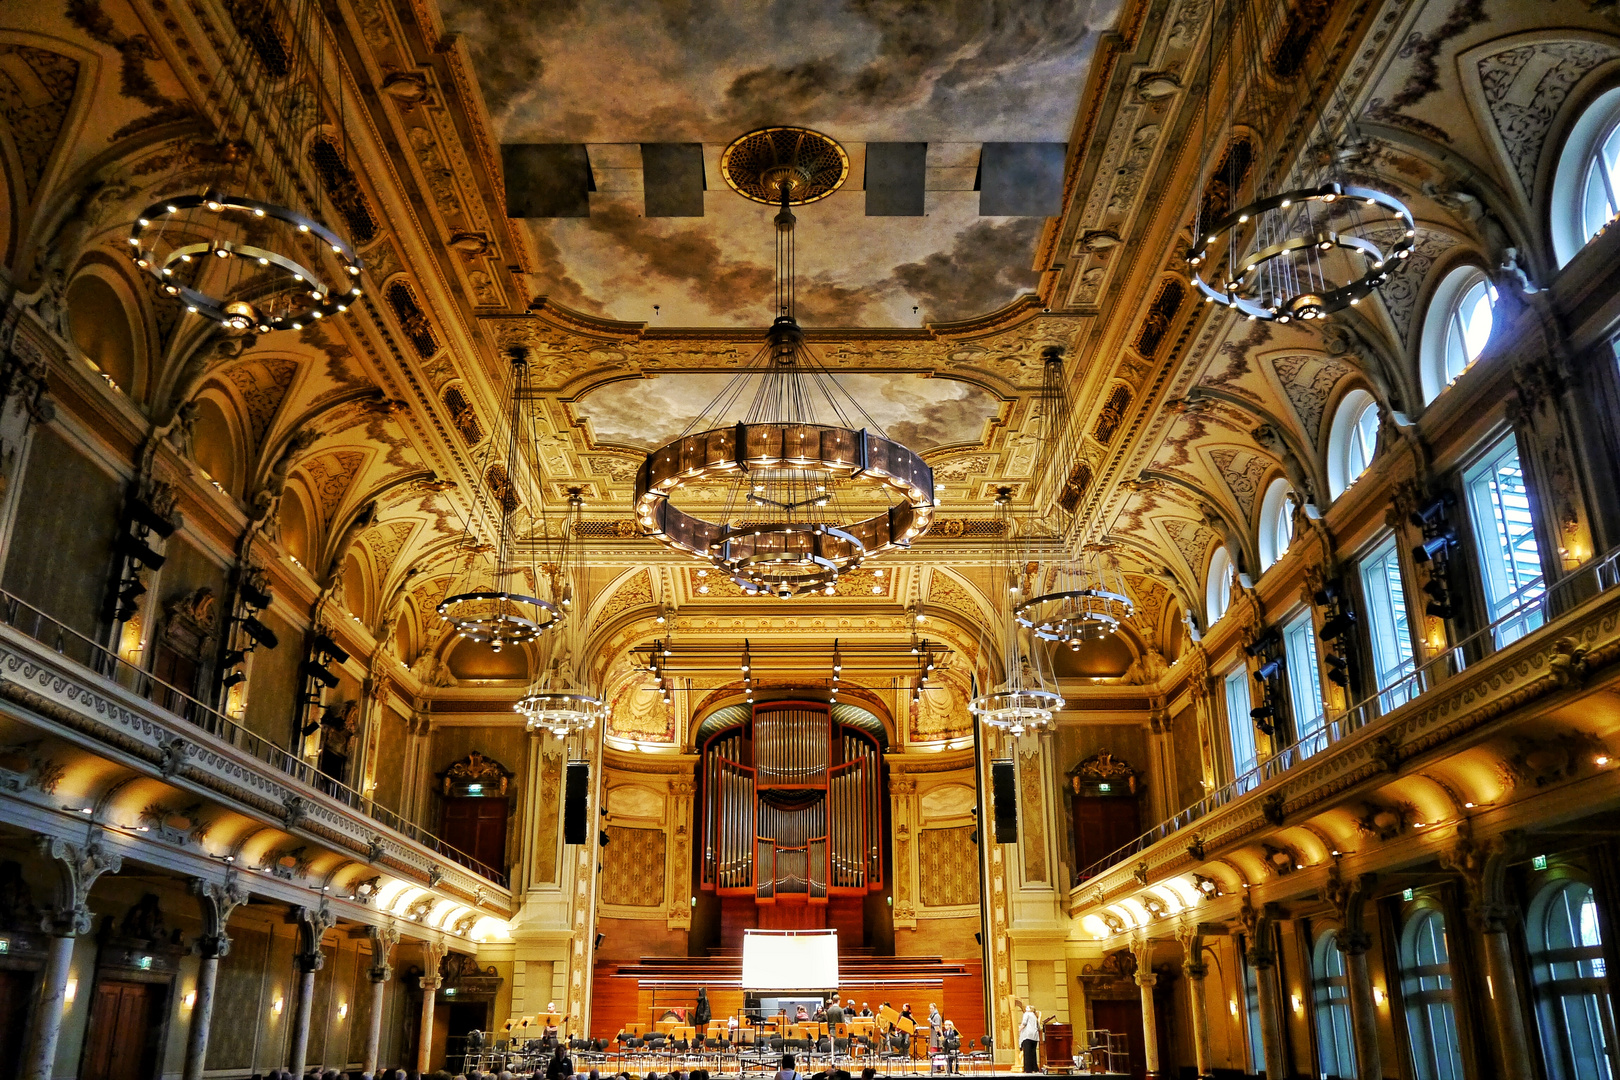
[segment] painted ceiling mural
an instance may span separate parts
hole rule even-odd
[[[979,445],[986,437],[987,423],[999,417],[1003,404],[985,389],[961,381],[904,374],[839,374],[839,383],[891,437],[921,452],[952,445]],[[638,380],[618,381],[593,389],[570,406],[575,418],[588,424],[595,443],[653,449],[675,439],[733,379],[732,375],[717,373],[677,373]],[[865,420],[859,415],[848,418],[859,427]],[[746,391],[741,404],[746,405],[749,395]]]
[[[499,142],[584,144],[594,178],[589,217],[526,218],[536,293],[591,315],[670,326],[743,326],[769,322],[774,253],[771,209],[744,200],[726,188],[717,168],[720,150],[744,132],[779,123],[810,126],[840,141],[851,156],[850,176],[839,193],[799,210],[799,314],[806,326],[908,326],[971,318],[1002,307],[1038,284],[1032,261],[1044,217],[980,217],[975,177],[982,142],[1064,142],[1069,138],[1097,38],[1117,22],[1119,0],[958,0],[931,5],[924,18],[909,0],[854,0],[823,4],[707,0],[681,5],[625,0],[586,4],[571,0],[448,0],[442,6],[446,27],[467,41]],[[925,214],[917,217],[865,217],[864,146],[868,142],[928,142]],[[702,143],[706,185],[702,217],[645,218],[639,143]]]

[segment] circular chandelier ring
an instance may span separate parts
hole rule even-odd
[[[533,641],[562,622],[564,615],[554,603],[540,598],[502,591],[474,591],[446,597],[436,607],[437,613],[452,624],[462,636],[481,643],[504,644],[520,644]],[[451,615],[451,609],[464,604],[482,603],[489,601],[527,605],[544,612],[547,617],[543,622],[505,611],[492,615]],[[518,627],[510,631],[506,627]]]
[[[162,259],[145,242],[147,233],[165,219],[201,206],[220,214],[230,211],[245,211],[257,218],[282,222],[328,246],[351,276],[357,278],[363,267],[349,242],[314,219],[275,204],[228,195],[213,194],[176,197],[154,203],[138,216],[128,238],[135,263],[156,278],[165,292],[180,299],[190,311],[239,330],[252,330],[262,333],[286,329],[302,329],[305,322],[341,313],[363,294],[355,284],[342,292],[322,281],[318,275],[293,258],[263,247],[229,242],[201,242],[177,247]],[[218,257],[251,259],[261,266],[274,266],[303,286],[313,302],[290,314],[250,319],[244,311],[233,310],[240,302],[217,297],[172,281],[175,263],[210,254]]]
[[[1409,258],[1416,239],[1415,219],[1404,203],[1389,194],[1369,188],[1333,183],[1314,188],[1293,190],[1269,197],[1229,213],[1206,232],[1201,246],[1187,260],[1194,268],[1193,283],[1207,301],[1219,302],[1254,319],[1286,322],[1293,318],[1315,319],[1359,302],[1387,279],[1390,262]],[[1246,257],[1239,280],[1228,279],[1223,289],[1206,282],[1202,266],[1208,259],[1209,248],[1226,236],[1229,248],[1237,244],[1235,229],[1264,214],[1313,201],[1329,205],[1342,200],[1384,208],[1404,225],[1403,235],[1386,251],[1370,240],[1333,231],[1286,238]],[[1262,304],[1237,292],[1258,268],[1283,256],[1312,248],[1319,250],[1340,249],[1358,254],[1369,260],[1370,268],[1358,278],[1331,290],[1298,294],[1273,305]]]

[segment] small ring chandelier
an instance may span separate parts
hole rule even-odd
[[[360,299],[362,263],[350,241],[320,220],[323,212],[339,209],[323,198],[323,185],[354,198],[355,181],[343,157],[344,138],[339,89],[336,119],[329,115],[326,86],[335,85],[328,70],[325,20],[316,0],[271,0],[234,25],[237,31],[214,73],[219,105],[212,119],[218,132],[216,144],[180,153],[165,183],[172,194],[147,206],[132,225],[127,240],[132,260],[158,282],[160,290],[194,313],[238,332],[253,333],[300,329],[343,312]],[[311,213],[294,208],[311,203]]]
[[[906,547],[930,527],[934,504],[932,469],[917,453],[892,440],[807,347],[795,317],[794,215],[789,207],[829,195],[847,173],[847,157],[835,141],[806,129],[774,128],[744,136],[725,151],[727,182],[756,202],[763,190],[775,194],[777,313],[762,348],[676,440],[649,454],[637,476],[634,507],[643,533],[676,550],[710,561],[748,594],[790,598],[816,590],[831,593],[840,574],[885,551]],[[750,384],[757,386],[741,418],[734,418]]]
[[[543,729],[560,738],[593,728],[608,712],[603,698],[592,688],[586,651],[586,636],[592,598],[591,581],[584,558],[582,489],[569,488],[569,513],[564,525],[563,552],[558,564],[544,567],[552,582],[552,593],[570,617],[558,632],[548,636],[549,649],[544,649],[539,674],[528,693],[513,706],[515,711],[525,717],[527,730]]]
[[[481,493],[468,517],[461,547],[466,555],[458,577],[435,610],[461,636],[490,646],[499,653],[504,647],[531,644],[566,620],[564,608],[540,595],[542,581],[535,550],[549,551],[537,435],[527,412],[534,401],[526,349],[516,348],[509,353],[509,373],[502,386],[501,418],[479,458],[484,486],[492,498],[487,504]],[[491,544],[480,540],[477,521],[484,512],[495,519],[495,542]],[[525,519],[531,531],[526,544],[519,530]],[[493,556],[486,567],[484,556]]]
[[[1348,182],[1339,166],[1354,159],[1362,142],[1340,80],[1328,79],[1335,86],[1327,102],[1317,103],[1310,92],[1328,57],[1313,55],[1313,39],[1328,37],[1325,26],[1303,39],[1285,15],[1285,5],[1249,0],[1231,0],[1213,6],[1205,58],[1203,117],[1221,112],[1215,88],[1219,80],[1225,86],[1224,135],[1204,129],[1205,159],[1200,171],[1208,184],[1195,216],[1189,261],[1194,285],[1207,302],[1222,304],[1253,320],[1286,322],[1321,320],[1372,295],[1412,254],[1417,230],[1411,210],[1392,194]],[[1310,118],[1311,143],[1295,160],[1283,191],[1256,195],[1238,209],[1231,209],[1252,174],[1262,166],[1260,148],[1238,129],[1245,113],[1253,115],[1255,130],[1290,130],[1289,117]],[[1224,42],[1227,60],[1224,72],[1216,72],[1216,47]],[[1268,86],[1284,85],[1282,107],[1269,98]],[[1218,143],[1226,145],[1222,162],[1210,163]]]
[[[1023,570],[1026,564],[1020,541],[1015,535],[1010,488],[1000,488],[996,499],[997,517],[1002,524],[1000,557],[992,574],[992,585],[1000,611],[998,644],[1006,677],[989,691],[976,695],[969,703],[970,712],[992,728],[1003,730],[1016,737],[1051,724],[1055,713],[1066,705],[1039,640],[1031,640],[1014,613],[1020,595],[1026,593]],[[993,650],[987,647],[980,652],[991,656]]]

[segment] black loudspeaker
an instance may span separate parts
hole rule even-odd
[[[563,822],[564,842],[570,845],[581,845],[587,843],[587,808],[589,789],[589,763],[584,761],[572,761],[567,763],[564,790]]]
[[[1018,825],[1016,795],[1015,764],[1010,761],[991,762],[991,773],[994,819],[994,838],[997,843],[1018,843]]]

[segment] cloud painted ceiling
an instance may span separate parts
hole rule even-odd
[[[839,383],[891,437],[921,452],[947,446],[978,446],[987,436],[987,423],[1001,416],[1002,401],[978,386],[953,380],[904,374],[840,373]],[[618,445],[651,449],[679,437],[688,421],[699,414],[732,380],[731,374],[664,374],[654,378],[614,382],[590,391],[573,406],[576,417],[587,420],[596,445]]]
[[[720,149],[744,132],[775,123],[811,126],[842,142],[851,157],[851,175],[840,193],[799,211],[800,318],[806,326],[904,326],[970,318],[998,309],[1037,285],[1032,259],[1045,218],[981,216],[974,178],[982,142],[1064,142],[1069,138],[1096,38],[1117,19],[1117,0],[956,0],[920,5],[911,0],[858,0],[821,4],[708,0],[677,4],[639,0],[444,0],[444,22],[470,46],[499,142],[584,144],[591,162],[590,217],[525,218],[535,266],[534,291],[577,310],[609,318],[671,326],[750,326],[769,322],[774,248],[769,211],[727,190],[717,168]],[[702,217],[645,218],[639,143],[702,142],[706,185]],[[864,183],[867,142],[928,142],[925,213],[915,217],[867,217]]]

